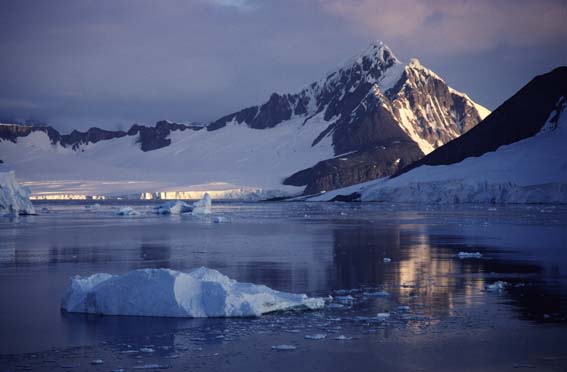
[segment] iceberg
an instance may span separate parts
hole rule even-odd
[[[165,203],[158,205],[154,209],[157,214],[161,214],[165,215],[168,214],[175,215],[179,215],[185,213],[190,213],[193,209],[192,205],[182,201],[178,200],[174,201],[169,201]]]
[[[202,318],[207,317],[256,317],[268,313],[287,310],[313,310],[323,308],[325,304],[324,298],[311,298],[303,294],[296,294],[277,291],[263,285],[238,282],[212,269],[202,267],[187,273],[166,269],[143,269],[132,271],[122,275],[114,275],[99,273],[85,277],[77,276],[71,279],[71,284],[62,300],[61,306],[64,311],[71,312],[111,315]]]
[[[210,214],[211,212],[212,201],[210,195],[207,193],[205,193],[202,199],[198,201],[193,204],[193,209],[192,213],[195,215],[200,214]]]
[[[31,191],[26,187],[22,187],[16,180],[14,171],[7,172],[0,172],[0,215],[27,215],[36,214],[35,210],[29,198]]]
[[[210,214],[211,212],[212,201],[210,195],[207,193],[205,193],[203,198],[191,204],[185,202],[180,200],[166,202],[155,207],[154,209],[157,214],[172,215],[178,215],[187,213],[191,213],[194,215]]]

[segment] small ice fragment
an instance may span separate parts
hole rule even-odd
[[[378,291],[376,292],[364,292],[363,295],[367,297],[386,297],[391,295],[386,291]]]
[[[165,215],[178,215],[186,213],[189,213],[193,211],[193,206],[185,202],[178,200],[174,201],[169,201],[159,205],[154,208],[155,213]]]
[[[101,359],[94,359],[96,360],[92,360],[91,363],[93,365],[99,365],[103,364],[103,360]]]
[[[346,216],[348,215],[344,212],[340,212],[340,215],[342,216]]]
[[[155,364],[148,364],[131,367],[134,369],[165,369],[169,368],[168,366],[157,364],[153,363]]]
[[[354,298],[352,296],[348,295],[346,296],[336,296],[334,299],[338,302],[342,304],[351,304],[354,302]]]
[[[406,305],[402,305],[398,306],[398,311],[403,312],[405,312],[410,311],[410,307]]]
[[[503,281],[498,281],[496,282],[485,286],[485,290],[494,292],[497,291],[501,291],[505,289],[508,285],[508,283]]]
[[[478,258],[482,258],[482,254],[479,252],[459,252],[457,255],[459,259]]]
[[[305,335],[304,337],[305,339],[316,340],[321,340],[326,338],[327,337],[326,334],[319,333],[317,334],[309,335]]]
[[[296,346],[286,344],[283,344],[279,345],[275,345],[271,347],[273,349],[271,350],[282,351],[291,351],[296,349]]]
[[[336,337],[333,339],[341,341],[348,340],[352,340],[352,337],[348,337],[344,335],[341,335]]]
[[[117,215],[122,216],[139,216],[140,214],[141,213],[135,210],[131,207],[124,207],[117,212]]]
[[[101,205],[97,203],[91,205],[87,205],[86,204],[85,209],[92,210],[96,210],[100,209]]]
[[[388,313],[378,313],[377,316],[376,316],[379,321],[383,321],[387,320],[390,316],[390,314]]]
[[[216,223],[224,223],[228,221],[226,217],[218,216],[217,216],[213,218],[213,222]]]
[[[391,258],[385,257],[384,256],[383,261],[384,263],[388,263],[391,262]]]
[[[155,350],[151,348],[140,348],[139,351],[143,353],[151,353],[155,352]]]

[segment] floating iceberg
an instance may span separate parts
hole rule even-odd
[[[62,300],[62,309],[71,312],[117,315],[175,317],[242,317],[259,316],[266,313],[291,309],[304,310],[324,308],[325,301],[321,298],[310,298],[303,294],[295,294],[277,291],[263,285],[237,282],[215,270],[202,267],[187,273],[166,269],[145,269],[132,271],[123,275],[113,275],[100,273],[85,277],[72,278],[70,287]]]
[[[28,215],[36,213],[34,208],[29,198],[31,193],[29,188],[20,186],[15,177],[15,174],[12,170],[8,172],[0,172],[0,215]]]
[[[194,215],[210,214],[211,212],[212,201],[210,195],[207,193],[205,193],[203,199],[199,200],[192,204],[190,204],[180,200],[166,202],[155,207],[154,209],[157,214],[165,214],[178,215],[187,213],[191,213]]]
[[[164,215],[168,214],[175,215],[179,215],[185,213],[189,213],[193,211],[193,206],[183,201],[178,200],[176,201],[169,201],[159,205],[154,208],[154,209],[157,214],[162,214]]]
[[[205,193],[202,199],[194,203],[192,212],[194,215],[199,214],[210,214],[211,212],[212,201],[210,195],[207,193]]]
[[[124,207],[117,212],[117,215],[122,216],[139,216],[140,214],[141,213],[137,211],[131,207]]]

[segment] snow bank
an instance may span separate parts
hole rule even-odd
[[[35,214],[35,210],[29,198],[31,191],[26,187],[22,187],[16,180],[14,171],[7,172],[0,172],[0,215],[24,215]]]
[[[113,275],[100,273],[85,277],[72,278],[70,287],[62,300],[62,309],[72,312],[114,315],[175,317],[242,317],[257,316],[276,311],[295,309],[318,309],[324,307],[324,300],[320,298],[310,298],[303,294],[295,294],[277,291],[263,285],[237,282],[215,270],[202,267],[187,273],[166,269],[149,269],[137,270],[121,275]]]

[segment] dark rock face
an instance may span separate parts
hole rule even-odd
[[[64,147],[70,147],[74,150],[76,150],[82,145],[90,143],[96,143],[100,141],[123,137],[126,136],[126,133],[122,131],[110,131],[102,129],[95,127],[90,128],[85,132],[81,132],[74,130],[69,134],[65,135],[61,135],[59,140],[60,144]]]
[[[74,130],[70,134],[62,135],[52,127],[42,127],[19,125],[0,125],[0,140],[7,140],[16,143],[18,137],[25,137],[34,132],[45,132],[48,136],[52,144],[59,144],[64,147],[70,147],[74,150],[78,150],[81,146],[86,144],[128,136],[139,136],[137,141],[144,152],[153,150],[168,146],[172,141],[167,138],[172,131],[182,131],[187,129],[194,130],[200,130],[204,127],[173,123],[166,121],[160,121],[153,127],[148,127],[135,124],[126,132],[122,131],[111,131],[102,129],[95,127],[89,129],[85,132]]]
[[[169,121],[161,121],[156,123],[156,127],[147,127],[136,124],[131,127],[127,133],[129,136],[138,135],[137,143],[140,143],[141,150],[145,152],[150,151],[169,146],[172,142],[168,137],[172,131],[183,131],[187,129],[196,130],[204,129],[203,127],[193,126],[168,122]]]
[[[532,136],[539,132],[548,119],[549,113],[553,111],[560,98],[567,96],[567,67],[563,66],[543,75],[536,77],[513,96],[498,107],[495,111],[479,124],[462,136],[444,145],[418,161],[400,170],[395,177],[421,165],[446,165],[459,162],[468,157],[478,157],[490,151],[494,151],[501,146],[513,143]]]
[[[287,185],[300,186],[307,185],[304,194],[310,195],[334,189],[338,185],[351,185],[390,175],[412,162],[421,158],[423,154],[419,148],[414,142],[407,140],[403,142],[397,141],[389,142],[357,152],[322,161],[310,168],[298,172],[287,178],[283,183]]]

